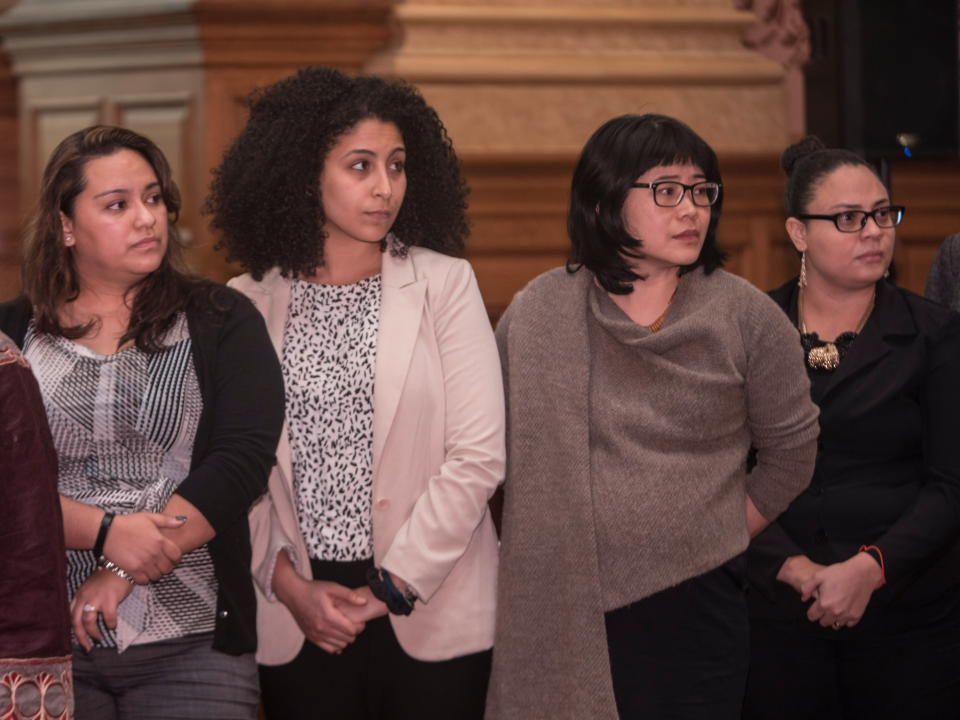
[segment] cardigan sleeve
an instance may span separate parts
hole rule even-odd
[[[894,596],[905,588],[898,583],[941,555],[960,536],[960,443],[957,438],[960,427],[960,315],[952,312],[948,321],[943,325],[932,351],[927,371],[920,390],[920,401],[923,429],[923,467],[920,490],[911,508],[894,523],[874,544],[883,556],[887,591]]]
[[[754,303],[745,303],[741,317],[741,327],[747,359],[744,385],[748,426],[754,446],[757,450],[757,465],[747,479],[747,493],[763,517],[772,522],[809,484],[814,470],[819,410],[810,398],[809,382],[803,363],[803,352],[795,330],[778,306],[765,295],[758,295]]]
[[[219,533],[248,511],[265,489],[283,424],[284,408],[284,387],[279,361],[272,347],[263,318],[248,299],[235,291],[221,289],[212,292],[225,294],[230,309],[217,311],[199,310],[200,318],[191,323],[194,352],[199,354],[198,370],[205,413],[209,411],[208,439],[198,460],[196,453],[193,467],[176,492],[193,504]]]
[[[452,265],[437,300],[434,326],[442,369],[445,404],[445,460],[429,479],[426,489],[417,500],[410,516],[399,529],[380,565],[409,584],[425,603],[433,596],[465,551],[488,509],[487,504],[503,477],[505,463],[504,412],[503,385],[496,344],[487,314],[472,270],[466,261]]]
[[[784,563],[788,558],[806,553],[789,536],[776,519],[768,525],[764,530],[751,540],[748,550],[748,580],[752,588],[756,588],[769,602],[775,602],[779,591],[788,586],[777,580],[777,576]]]
[[[505,437],[510,438],[510,406],[509,383],[509,353],[508,336],[515,303],[511,302],[499,320],[494,334],[497,346],[500,363],[503,386],[505,421]],[[509,463],[509,449],[507,446],[506,451],[507,463]]]
[[[941,244],[936,253],[927,280],[924,293],[926,297],[942,305],[950,307],[955,310],[960,310],[956,302],[958,298],[958,285],[960,285],[960,234],[956,234],[949,237]]]

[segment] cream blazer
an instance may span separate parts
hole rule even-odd
[[[498,351],[473,272],[468,262],[412,246],[404,259],[384,252],[381,273],[382,292],[375,367],[373,438],[373,534],[375,563],[407,581],[421,599],[409,617],[389,616],[399,642],[408,655],[423,661],[437,661],[489,649],[493,645],[498,564],[498,539],[486,504],[505,474],[504,397]],[[305,638],[286,606],[277,600],[269,585],[278,551],[292,546],[296,568],[305,578],[311,578],[309,558],[300,529],[292,482],[291,451],[285,424],[266,495],[251,509],[252,570],[257,593],[258,662],[268,665],[286,664],[299,653]],[[228,283],[250,298],[263,315],[275,349],[280,357],[292,283],[273,268],[259,283],[246,274]]]

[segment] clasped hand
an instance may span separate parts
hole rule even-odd
[[[328,653],[338,654],[364,630],[366,622],[387,613],[385,604],[375,598],[366,586],[353,590],[333,582],[311,580],[305,581],[300,589],[285,600],[299,626],[309,640]]]
[[[127,515],[117,515],[110,526],[104,546],[104,555],[130,575],[139,584],[145,584],[154,581],[171,572],[180,561],[182,554],[177,544],[162,533],[162,528],[180,528],[184,521],[163,514],[138,512]]]
[[[882,571],[875,559],[867,553],[859,553],[846,561],[825,566],[814,563],[804,556],[797,556],[787,559],[776,578],[790,585],[800,593],[803,601],[814,600],[807,612],[808,619],[825,627],[853,627],[859,622],[874,591],[881,581]]]

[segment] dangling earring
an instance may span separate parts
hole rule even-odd
[[[806,269],[805,256],[805,252],[802,252],[801,267],[799,282],[798,283],[799,287],[806,287],[808,283],[807,282]]]
[[[889,268],[886,268],[883,274],[883,278],[888,278],[890,274]]]

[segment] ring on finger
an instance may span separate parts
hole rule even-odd
[[[837,622],[835,621],[833,624],[834,629],[840,629],[841,627],[841,625]]]
[[[85,604],[83,608],[83,612],[98,612],[98,609],[94,606],[89,604]]]

